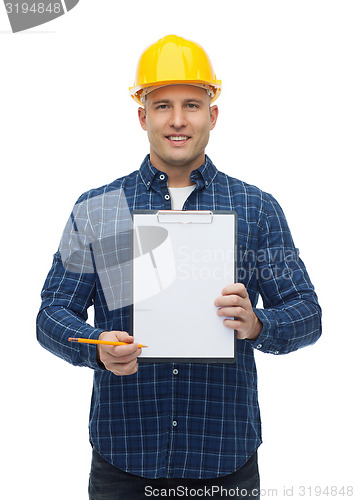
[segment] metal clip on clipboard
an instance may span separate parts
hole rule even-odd
[[[213,222],[213,211],[192,211],[164,210],[160,210],[157,214],[157,219],[159,223],[170,223],[187,224],[196,223],[209,224]]]

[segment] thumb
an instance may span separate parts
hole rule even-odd
[[[128,334],[127,332],[117,331],[113,331],[114,335],[115,334],[117,341],[122,342],[131,343],[134,341],[133,337]]]

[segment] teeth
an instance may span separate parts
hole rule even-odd
[[[168,137],[170,140],[177,141],[187,140],[189,138],[186,136],[170,136]]]

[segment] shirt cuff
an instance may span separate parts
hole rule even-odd
[[[98,362],[96,354],[97,352],[97,345],[93,344],[79,343],[78,341],[75,346],[81,359],[83,360],[83,364],[92,369],[97,370],[106,371],[105,367],[102,363]],[[98,340],[99,336],[105,330],[92,327],[89,325],[85,325],[81,328],[77,329],[77,337],[80,338],[80,337],[94,340]]]
[[[253,310],[256,315],[262,323],[263,327],[261,332],[257,339],[249,342],[251,343],[252,347],[263,352],[267,353],[276,354],[276,355],[281,353],[275,345],[275,339],[277,328],[277,323],[273,311],[269,311],[262,309],[253,308]]]

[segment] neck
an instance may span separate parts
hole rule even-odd
[[[191,172],[199,167],[204,163],[205,159],[205,153],[202,154],[197,158],[191,162],[185,165],[172,165],[167,163],[160,158],[151,150],[150,155],[150,161],[154,167],[168,175],[168,181],[169,187],[185,187],[190,186],[195,184],[190,180]]]

